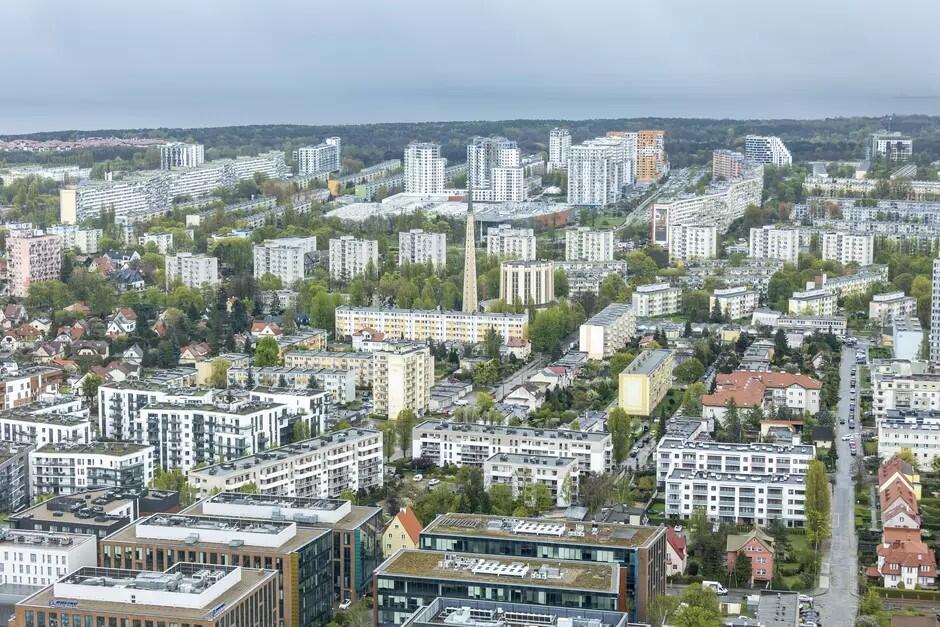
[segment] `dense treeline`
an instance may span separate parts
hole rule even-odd
[[[17,136],[40,140],[57,138],[68,139],[95,136],[142,137],[203,142],[209,159],[256,153],[273,149],[289,150],[334,135],[342,136],[345,157],[369,165],[385,159],[400,158],[405,145],[412,140],[434,141],[441,144],[443,155],[455,162],[464,161],[467,139],[475,135],[502,135],[518,141],[525,152],[547,150],[548,131],[555,126],[569,127],[575,143],[611,130],[634,130],[644,128],[663,128],[667,134],[667,147],[673,167],[708,163],[713,149],[721,147],[741,149],[747,133],[778,135],[783,138],[796,161],[863,158],[868,133],[887,127],[913,135],[917,163],[927,163],[940,157],[940,117],[913,115],[895,117],[889,124],[881,118],[867,117],[836,118],[819,120],[730,120],[655,118],[572,120],[514,120],[307,126],[303,125],[261,125],[188,129],[142,129],[48,132]],[[88,166],[107,159],[123,159],[131,166],[153,163],[153,159],[134,154],[142,151],[123,147],[114,149],[102,148],[72,153],[4,153],[3,160],[9,162],[79,163]]]

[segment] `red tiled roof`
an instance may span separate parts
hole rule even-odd
[[[877,554],[883,558],[884,562],[881,570],[881,574],[900,574],[900,568],[915,568],[919,569],[924,566],[928,566],[928,570],[918,572],[919,576],[935,577],[937,571],[935,554],[921,540],[916,541],[896,541],[889,544],[882,544],[877,547]],[[896,563],[898,567],[894,567]]]
[[[671,528],[667,526],[667,541],[669,544],[680,558],[684,558],[687,545],[686,539]]]
[[[263,331],[268,328],[276,335],[282,334],[282,331],[277,323],[271,322],[256,321],[252,323],[251,332],[254,333],[259,333]]]
[[[919,511],[916,496],[912,490],[902,481],[895,481],[881,492],[880,497],[882,511],[886,511],[895,505],[899,499],[908,505],[912,513],[917,514]]]
[[[715,393],[703,396],[703,405],[710,406],[726,406],[732,399],[737,407],[754,407],[762,403],[764,395],[766,389],[783,389],[793,385],[797,385],[805,389],[821,390],[821,383],[805,375],[776,372],[765,372],[738,371],[727,374],[718,374],[716,378],[716,388]]]
[[[136,320],[137,316],[136,312],[131,308],[124,307],[119,309],[119,313],[120,313],[128,320]]]
[[[898,473],[905,476],[911,476],[915,473],[913,467],[908,463],[902,460],[895,454],[878,468],[878,473],[879,485],[883,485],[885,480]]]
[[[409,536],[413,543],[417,544],[423,527],[411,508],[402,508],[396,516],[405,531]]]
[[[506,342],[506,346],[514,348],[519,347],[523,347],[528,346],[529,342],[527,338],[512,337]]]

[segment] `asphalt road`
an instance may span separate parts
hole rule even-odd
[[[860,422],[856,420],[856,428],[852,430],[836,422],[836,441],[838,460],[832,497],[832,536],[830,553],[823,556],[821,588],[825,588],[828,577],[828,592],[817,596],[816,603],[823,625],[848,625],[847,617],[855,618],[858,606],[857,590],[858,562],[857,539],[854,526],[854,500],[853,467],[858,457],[851,456],[848,441],[843,441],[841,436],[853,433],[860,452],[862,448],[858,436],[862,428]],[[850,400],[856,397],[850,391],[851,372],[855,365],[855,348],[843,348],[840,372],[840,398],[837,417],[848,420]]]

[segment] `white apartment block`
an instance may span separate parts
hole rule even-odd
[[[788,313],[793,314],[818,317],[831,316],[837,314],[837,297],[826,289],[813,289],[811,290],[794,292],[788,300]]]
[[[445,267],[447,250],[446,234],[425,232],[420,229],[413,229],[407,232],[399,232],[399,265],[412,264],[431,264],[437,269]]]
[[[873,265],[860,269],[856,274],[832,277],[823,276],[822,287],[832,293],[838,298],[859,294],[864,294],[870,287],[879,283],[886,283],[888,279],[887,265]]]
[[[671,227],[671,233],[668,239],[669,243],[668,253],[670,261],[678,261],[685,262],[718,258],[718,235],[716,226],[689,225],[675,225]]]
[[[641,318],[662,316],[677,313],[681,307],[682,290],[678,287],[673,287],[666,283],[637,286],[632,296],[632,306],[636,317]]]
[[[313,369],[326,368],[353,371],[357,387],[371,387],[373,382],[373,357],[374,351],[369,352],[363,351],[327,351],[291,350],[283,354],[284,367],[289,368]]]
[[[6,529],[0,529],[0,585],[19,585],[40,588],[50,586],[70,573],[84,567],[93,567],[97,565],[97,539],[94,535]]]
[[[477,343],[483,342],[488,330],[493,329],[504,342],[513,339],[522,339],[528,322],[528,314],[487,313],[429,310],[413,310],[386,308],[352,307],[343,305],[335,309],[336,337],[348,337],[365,328],[372,328],[390,337],[414,341]]]
[[[815,447],[811,445],[753,443],[721,443],[709,440],[699,440],[667,435],[660,439],[656,452],[656,463],[657,481],[661,486],[676,469],[686,472],[714,472],[730,474],[806,475],[808,463],[815,459]]]
[[[122,442],[96,442],[82,444],[62,443],[45,445],[29,452],[30,494],[37,495],[63,496],[94,489],[147,488],[154,475],[154,450],[153,446]]]
[[[217,257],[185,252],[182,252],[166,256],[165,260],[166,276],[166,284],[168,291],[177,280],[185,286],[197,289],[207,286],[214,286],[220,283],[218,268],[218,261]]]
[[[745,155],[748,161],[757,164],[767,164],[775,166],[788,166],[792,164],[792,156],[781,139],[775,136],[769,136],[747,135],[745,138]]]
[[[257,244],[253,246],[254,274],[255,278],[260,278],[267,274],[271,274],[279,278],[285,287],[289,287],[306,277],[308,264],[306,256],[317,251],[317,241],[315,236],[309,237],[295,237],[266,240],[261,244]]]
[[[759,298],[758,293],[743,286],[734,287],[714,290],[709,300],[710,310],[715,310],[716,304],[720,311],[732,321],[751,316],[757,307]]]
[[[883,322],[889,321],[895,317],[908,317],[917,315],[917,303],[914,297],[905,296],[904,292],[900,291],[895,291],[882,294],[877,294],[873,296],[869,306],[869,318],[875,320],[879,320]]]
[[[159,253],[165,255],[173,248],[173,237],[172,233],[146,233],[138,238],[138,245],[145,247],[150,243],[154,243]]]
[[[579,351],[586,353],[588,359],[600,360],[611,356],[617,351],[625,347],[627,343],[636,333],[636,319],[632,305],[619,303],[612,303],[581,325],[579,329]]]
[[[429,410],[431,388],[434,384],[434,358],[431,354],[429,346],[425,344],[401,343],[389,343],[385,348],[373,354],[373,376],[372,393],[375,413],[386,416],[390,419],[395,420],[403,409],[412,409],[416,415],[422,415]]]
[[[665,514],[669,517],[690,518],[697,508],[704,510],[709,520],[733,524],[766,526],[774,519],[789,527],[803,527],[805,523],[805,477],[801,475],[747,474],[726,474],[704,471],[686,471],[676,468],[666,480],[665,497]]]
[[[761,204],[763,187],[763,168],[759,166],[747,171],[739,178],[713,182],[706,193],[701,195],[680,194],[669,198],[663,198],[653,204],[652,215],[652,242],[668,248],[668,240],[675,225],[687,224],[711,226],[715,226],[719,233],[726,233],[732,222],[743,216],[748,206]]]
[[[378,251],[378,242],[374,240],[362,240],[349,236],[343,236],[339,238],[332,238],[329,242],[329,269],[331,279],[335,281],[346,282],[364,274],[371,267],[373,272],[378,272],[379,268]]]
[[[922,469],[929,469],[934,459],[940,455],[940,412],[934,411],[902,410],[888,410],[883,419],[878,421],[878,456],[883,460],[889,459],[903,449],[910,449]]]
[[[500,263],[500,299],[509,304],[516,304],[542,306],[554,301],[554,267],[551,261],[530,261],[510,260]]]
[[[571,146],[568,163],[568,187],[567,200],[569,204],[579,206],[604,206],[615,203],[621,198],[623,187],[633,180],[633,162],[624,159],[624,149],[599,140],[592,140],[579,145]]]
[[[931,371],[929,362],[917,360],[913,361],[903,360],[873,360],[870,372],[873,402],[872,412],[877,424],[887,416],[890,410],[899,410],[940,411],[940,375]]]
[[[81,254],[92,254],[99,251],[99,242],[103,233],[102,229],[82,229],[74,224],[53,224],[47,230],[48,234],[60,236],[63,242],[63,248],[67,250],[77,249]]]
[[[795,266],[798,262],[800,243],[800,233],[799,228],[770,226],[750,228],[749,250],[749,256],[758,259],[778,259]]]
[[[293,152],[293,158],[297,166],[299,175],[335,172],[340,170],[342,162],[341,151],[341,139],[337,137],[330,137],[325,139],[323,143],[313,146],[301,147]]]
[[[874,260],[873,247],[875,237],[871,234],[860,234],[836,231],[822,233],[820,240],[822,259],[836,261],[843,265],[854,263],[860,266],[867,266],[872,264]]]
[[[502,224],[497,227],[488,228],[486,239],[488,256],[494,256],[504,259],[536,260],[536,239],[533,228],[514,228],[508,224]]]
[[[932,271],[932,291],[930,316],[929,349],[929,359],[933,362],[940,362],[940,258],[934,260]]]
[[[191,471],[188,476],[200,499],[219,491],[235,491],[248,484],[257,485],[259,494],[311,498],[337,498],[346,490],[372,489],[383,486],[384,475],[383,438],[380,431],[353,428],[344,430],[280,447],[230,461]]]
[[[404,193],[427,195],[443,193],[445,182],[445,170],[447,159],[441,156],[439,144],[420,142],[412,142],[406,148],[404,154]]]
[[[911,159],[913,154],[913,141],[911,137],[902,134],[898,132],[892,132],[882,131],[877,133],[873,133],[870,140],[870,156],[873,158],[884,158],[893,161],[907,161]]]
[[[357,377],[355,371],[331,368],[265,367],[252,369],[250,374],[253,381],[249,381],[249,369],[244,367],[231,367],[228,372],[227,379],[229,388],[236,387],[246,388],[254,385],[301,389],[308,389],[311,385],[311,380],[316,388],[327,392],[334,403],[343,404],[354,401]]]
[[[52,413],[35,413],[24,407],[0,412],[0,440],[9,442],[32,443],[39,447],[52,444],[77,444],[90,442],[92,438],[91,422],[87,416]],[[30,380],[25,379],[27,385]]]
[[[570,131],[565,128],[555,128],[550,131],[549,140],[549,148],[548,171],[567,168],[571,145],[571,138]]]
[[[613,260],[614,252],[614,232],[610,230],[594,230],[588,227],[580,227],[565,231],[565,261],[587,261],[600,262]]]
[[[205,161],[205,156],[204,145],[179,142],[173,142],[160,146],[161,164],[161,170],[171,170],[181,168],[190,168],[202,165]]]
[[[472,185],[473,200],[485,202],[519,202],[526,199],[526,191],[524,170],[521,163],[521,155],[517,143],[502,137],[485,138],[475,136],[467,147],[468,180]]]
[[[514,498],[518,498],[528,485],[541,484],[547,487],[556,507],[562,508],[570,506],[576,498],[578,493],[579,468],[578,461],[573,458],[553,457],[537,455],[498,453],[486,460],[483,465],[483,476],[484,488],[488,494],[493,485],[510,485]]]
[[[507,427],[482,424],[433,421],[425,421],[413,428],[412,455],[414,459],[424,457],[433,461],[436,466],[465,465],[481,466],[494,455],[502,453],[577,458],[580,472],[603,473],[612,469],[612,445],[610,433],[580,432],[556,429],[538,429],[523,427]]]

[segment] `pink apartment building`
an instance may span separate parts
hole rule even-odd
[[[10,292],[13,296],[23,298],[27,296],[30,285],[37,281],[60,279],[63,250],[62,238],[56,235],[46,235],[38,230],[12,232],[6,241]]]

